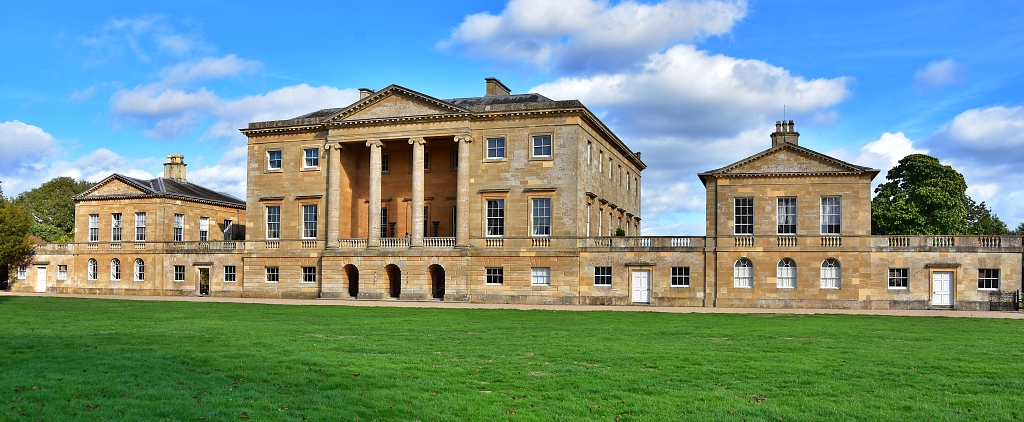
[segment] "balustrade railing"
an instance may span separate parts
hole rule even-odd
[[[798,240],[797,236],[777,236],[777,247],[794,247],[798,246]]]
[[[821,236],[821,247],[842,247],[842,238],[839,236]]]
[[[497,247],[504,247],[504,238],[486,238],[486,243],[485,241],[486,246],[490,248]]]
[[[456,243],[456,238],[452,237],[424,237],[424,247],[439,248],[454,248]]]
[[[531,239],[532,247],[544,247],[546,248],[551,246],[551,239],[547,237],[535,237]]]
[[[754,247],[754,240],[753,236],[735,236],[734,239],[734,247]]]
[[[407,238],[401,237],[403,238],[380,238],[380,248],[405,248],[409,247],[409,242]]]
[[[346,238],[344,239],[339,239],[339,248],[367,248],[367,238]]]

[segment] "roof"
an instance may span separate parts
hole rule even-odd
[[[76,200],[85,200],[146,197],[165,197],[226,206],[244,209],[246,205],[245,201],[228,194],[211,190],[196,184],[164,178],[156,178],[147,180],[134,178],[115,173],[80,194],[72,197]],[[118,180],[142,191],[142,194],[134,193],[103,195],[89,195],[113,180]]]
[[[792,143],[783,143],[723,167],[698,174],[699,179],[706,185],[707,178],[715,176],[748,176],[769,174],[800,175],[823,173],[834,174],[870,174],[873,179],[881,170],[855,165],[817,152]],[[734,172],[740,167],[784,150],[790,150],[807,156],[812,159],[835,166],[835,170],[823,172],[794,171],[788,172],[759,172],[755,173],[743,172]]]

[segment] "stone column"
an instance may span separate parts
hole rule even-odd
[[[326,226],[327,230],[327,237],[326,242],[328,248],[339,248],[339,243],[340,233],[339,229],[340,223],[340,186],[341,164],[340,155],[342,147],[341,143],[326,143],[325,150],[328,155],[328,163],[327,184],[328,184],[326,205],[328,209],[326,214],[327,216]]]
[[[381,150],[383,145],[381,141],[377,140],[366,141],[366,146],[370,148],[369,200],[368,229],[367,247],[380,247],[380,235],[382,190],[381,179],[382,167]]]
[[[473,137],[467,134],[454,137],[454,141],[458,143],[457,195],[456,216],[457,219],[456,238],[456,246],[463,247],[469,246],[469,170],[470,172],[469,144],[473,142]]]
[[[424,150],[425,140],[421,138],[412,138],[408,141],[412,146],[413,151],[412,174],[412,216],[411,247],[422,247],[424,234],[424,214],[423,210],[424,196]]]

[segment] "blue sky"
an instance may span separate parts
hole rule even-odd
[[[515,92],[539,92],[555,99],[580,99],[603,119],[650,166],[643,174],[643,222],[645,234],[703,234],[704,193],[695,173],[725,165],[768,147],[775,119],[794,118],[804,146],[883,171],[876,184],[896,161],[911,152],[927,152],[965,174],[973,198],[986,201],[1012,228],[1024,219],[1024,165],[1024,33],[1024,4],[1015,1],[963,2],[676,1],[646,2],[512,0],[498,1],[264,3],[260,2],[1,2],[0,9],[0,187],[9,197],[61,174],[96,181],[114,172],[143,177],[157,176],[168,153],[185,154],[191,181],[244,197],[245,138],[236,131],[250,121],[289,118],[324,107],[342,107],[357,99],[357,87],[381,88],[394,83],[440,98],[483,95],[483,77],[498,77]]]

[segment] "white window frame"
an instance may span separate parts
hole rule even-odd
[[[233,220],[228,219],[223,221],[224,226],[223,233],[225,241],[230,241],[234,240],[234,227]]]
[[[120,260],[117,258],[113,258],[110,262],[110,281],[120,281],[121,277],[121,271]]]
[[[978,290],[985,291],[999,291],[1001,278],[1001,271],[997,268],[978,268]]]
[[[199,241],[205,242],[209,240],[209,227],[210,219],[207,217],[200,217],[199,237]]]
[[[531,270],[531,286],[550,286],[550,267],[532,267]]]
[[[532,147],[531,149],[532,157],[537,158],[552,158],[553,144],[552,135],[549,134],[531,135],[531,143]]]
[[[797,231],[797,224],[798,208],[797,197],[791,196],[777,197],[777,235],[796,235]]]
[[[888,275],[888,290],[909,290],[909,268],[889,268]]]
[[[485,267],[485,284],[490,285],[503,285],[503,267]]]
[[[841,289],[841,263],[835,258],[828,258],[821,263],[821,274],[820,281],[822,289]]]
[[[754,231],[754,197],[736,197],[734,200],[734,234],[739,235],[753,235]]]
[[[672,266],[670,274],[670,287],[690,287],[690,267],[686,266]]]
[[[87,280],[94,281],[98,279],[98,263],[96,259],[91,258],[88,262],[87,267]]]
[[[314,267],[303,266],[301,268],[302,272],[302,276],[301,283],[311,284],[316,283],[317,279],[317,267],[313,266]]]
[[[778,262],[776,279],[777,283],[776,287],[780,289],[796,289],[797,273],[797,266],[794,260],[790,258],[784,258]]]
[[[753,288],[753,274],[754,270],[752,261],[745,257],[737,260],[734,264],[734,287],[737,288],[749,289]]]
[[[173,273],[172,278],[173,282],[185,282],[185,265],[173,265]]]
[[[269,283],[274,284],[278,283],[280,279],[280,274],[279,267],[275,266],[269,266],[265,268],[265,283]]]
[[[223,268],[223,281],[229,283],[237,281],[237,275],[236,266],[232,265],[225,265]]]
[[[57,268],[58,269],[57,274],[57,280],[66,280],[67,278],[67,265],[58,265]]]
[[[552,212],[551,205],[551,198],[533,198],[531,201],[531,234],[535,237],[549,237],[551,234]]]
[[[594,266],[594,285],[598,287],[608,287],[612,285],[612,266]]]
[[[145,266],[144,262],[140,257],[134,260],[133,267],[134,281],[145,281]]]
[[[316,239],[318,235],[318,204],[303,204],[302,207],[303,223],[301,235],[303,239]]]
[[[267,150],[267,171],[281,171],[283,167],[283,152],[280,150]],[[276,159],[274,158],[276,154]]]
[[[265,216],[266,224],[265,228],[266,230],[265,234],[267,239],[275,240],[280,239],[281,231],[281,205],[271,205],[265,207],[266,214]],[[271,212],[273,209],[275,212]],[[275,234],[272,237],[271,234]]]
[[[842,196],[821,196],[821,234],[832,234],[837,235],[842,233]]]
[[[135,212],[135,242],[146,242],[146,212]]]
[[[486,155],[486,159],[491,160],[501,160],[506,158],[506,137],[489,137],[485,139]]]
[[[123,230],[122,229],[122,213],[111,213],[111,242],[121,242]]]
[[[485,221],[486,237],[503,237],[505,232],[505,218],[504,214],[505,208],[505,199],[487,199],[485,203]]]
[[[89,223],[88,242],[99,242],[99,214],[89,214]]]
[[[183,242],[184,240],[183,232],[184,228],[184,214],[174,214],[174,221],[173,242]]]
[[[319,148],[304,148],[303,153],[304,158],[303,163],[304,164],[303,169],[314,169],[319,168]]]
[[[27,279],[27,266],[25,265],[18,265],[17,268],[17,279],[19,280],[23,280]]]

